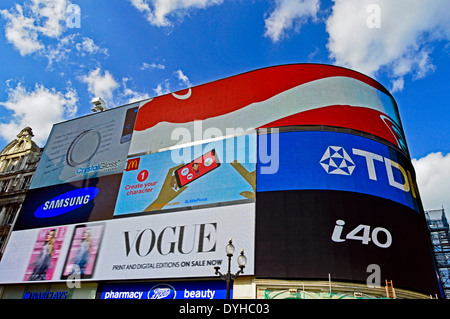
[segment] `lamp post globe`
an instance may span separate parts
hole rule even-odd
[[[233,244],[232,245],[232,240],[231,237],[227,245],[226,246],[226,250],[227,256],[232,256],[234,254],[235,248]]]
[[[216,276],[217,274],[221,279],[226,281],[227,287],[226,295],[226,299],[230,299],[231,284],[243,271],[247,262],[247,258],[244,254],[244,250],[242,249],[240,254],[237,259],[238,265],[240,269],[236,274],[231,274],[231,259],[235,251],[235,247],[232,243],[231,237],[228,243],[225,248],[226,253],[228,258],[228,269],[227,273],[223,274],[219,271],[220,267],[214,267]]]

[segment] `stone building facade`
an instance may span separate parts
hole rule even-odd
[[[17,136],[17,138],[10,142],[0,153],[0,259],[5,248],[9,237],[11,228],[14,224],[17,215],[25,198],[25,195],[30,185],[32,177],[42,154],[43,149],[38,146],[32,139],[34,135],[30,127],[25,127]]]

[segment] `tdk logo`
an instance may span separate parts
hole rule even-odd
[[[352,148],[353,159],[357,159],[353,155],[364,157],[369,179],[374,181],[378,181],[378,174],[382,174],[376,171],[376,167],[375,162],[382,162],[384,165],[389,185],[405,192],[411,191],[413,196],[417,199],[417,191],[410,172],[404,168],[398,163],[386,157],[381,156],[381,155],[360,149]],[[337,146],[329,146],[326,150],[319,162],[320,164],[328,174],[335,174],[349,176],[351,175],[356,167],[354,162],[343,147]],[[399,171],[402,177],[400,181],[398,177],[397,173],[397,179],[394,178],[394,170]]]
[[[335,146],[329,146],[322,157],[320,161],[321,166],[325,169],[326,172],[330,174],[351,175],[355,167],[355,165],[353,161],[344,149],[343,147]]]
[[[99,191],[96,187],[88,187],[87,188],[77,189],[60,195],[46,202],[42,205],[35,211],[34,215],[39,218],[47,218],[56,216],[64,214],[76,209],[87,204],[94,198],[98,195]]]

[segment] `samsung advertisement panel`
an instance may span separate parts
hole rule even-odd
[[[205,139],[204,134],[211,129],[221,132],[223,136],[227,135],[227,130],[240,128],[245,130],[250,129],[291,125],[328,125],[351,128],[373,134],[389,141],[407,154],[407,150],[396,105],[390,94],[377,82],[359,73],[338,67],[319,65],[300,64],[273,67],[257,70],[184,90],[184,91],[157,97],[145,104],[139,109],[130,148],[129,155],[133,156],[167,148],[179,143],[172,133],[182,131],[191,137],[190,142]]]
[[[132,135],[139,103],[117,108],[54,125],[31,183],[30,189],[49,186],[119,173],[124,169]]]
[[[268,149],[279,149],[279,165],[278,170],[270,174],[261,173],[261,169],[257,169],[257,192],[292,190],[306,190],[310,189],[335,190],[363,193],[388,199],[402,204],[420,213],[419,197],[415,181],[413,168],[409,160],[401,153],[390,147],[370,139],[351,134],[319,131],[281,132],[274,138],[270,135],[259,135],[258,143],[268,144]],[[260,156],[258,166],[264,168]]]
[[[256,132],[244,135],[213,141],[207,143],[155,153],[129,159],[122,180],[115,209],[114,215],[118,216],[135,213],[203,206],[237,202],[250,199],[254,201],[256,184],[255,176],[256,164]]]
[[[12,232],[9,243],[0,264],[0,283],[16,283],[34,281],[53,281],[58,282],[77,279],[84,280],[109,280],[159,278],[177,278],[190,277],[214,277],[216,265],[226,272],[227,260],[224,248],[231,236],[237,249],[244,249],[248,260],[244,273],[251,276],[254,272],[255,203],[248,203],[165,214],[149,215],[70,225],[22,230]],[[232,264],[232,272],[238,272],[237,262]]]
[[[119,189],[122,174],[115,174],[101,177],[50,186],[29,190],[16,221],[14,226],[14,230],[18,230],[76,223],[111,219],[113,216],[115,203]]]

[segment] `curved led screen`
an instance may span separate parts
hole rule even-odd
[[[257,192],[292,190],[306,190],[310,189],[325,190],[336,190],[363,193],[388,199],[402,204],[420,213],[417,187],[415,181],[413,168],[409,160],[400,152],[379,142],[363,137],[351,134],[320,131],[303,131],[299,132],[286,132],[268,135],[259,135],[258,142],[259,146],[267,144],[267,148],[278,153],[278,167],[271,172],[265,174],[261,169],[265,166],[260,155],[258,159],[257,180]]]
[[[419,291],[427,294],[440,295],[438,277],[434,267],[429,235],[423,216],[406,206],[383,198],[359,193],[327,190],[291,190],[283,191],[257,192],[256,214],[255,271],[257,277],[264,278],[341,280],[373,285],[378,280],[378,286],[385,286],[385,280],[392,280],[394,287]],[[379,271],[374,273],[375,267]]]
[[[334,66],[311,64],[293,64],[266,68],[249,72],[191,88],[183,91],[156,97],[139,108],[130,147],[129,156],[163,149],[181,143],[172,137],[174,133],[182,132],[190,137],[191,142],[203,139],[207,130],[213,129],[225,136],[229,134],[227,130],[242,129],[246,130],[268,127],[292,125],[327,125],[351,128],[376,135],[392,143],[407,154],[407,149],[395,101],[386,89],[374,80],[357,72]]]

